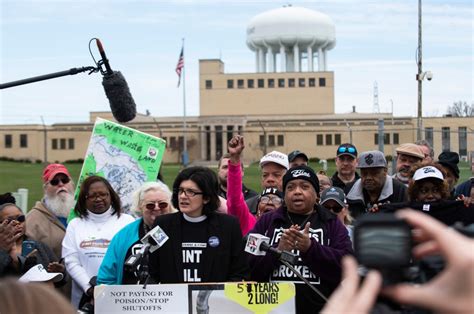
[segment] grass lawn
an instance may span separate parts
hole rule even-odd
[[[20,188],[25,188],[29,190],[28,199],[28,207],[32,207],[36,201],[41,199],[43,194],[42,187],[42,176],[43,164],[35,164],[5,161],[0,161],[0,194],[15,191]],[[259,169],[257,163],[245,168],[244,184],[248,187],[259,192],[260,187]],[[168,164],[163,166],[162,172],[165,183],[171,187],[174,180],[180,168],[178,164]],[[467,162],[461,162],[459,165],[461,176],[459,183],[468,179],[471,175]],[[79,176],[82,164],[65,164],[70,172],[75,182]],[[328,172],[331,176],[335,171],[335,167],[334,162],[328,162]],[[322,165],[317,163],[311,163],[310,166],[317,171],[322,170]]]

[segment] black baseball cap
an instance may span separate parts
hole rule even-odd
[[[344,143],[339,146],[336,153],[337,157],[343,155],[348,155],[354,157],[352,158],[357,158],[358,154],[357,150],[355,146],[349,143]]]
[[[305,159],[306,163],[309,159],[306,154],[302,152],[299,150],[295,150],[288,154],[288,161],[291,162],[296,158],[299,157],[303,157]]]

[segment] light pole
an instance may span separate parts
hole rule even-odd
[[[418,86],[418,104],[417,109],[418,107],[417,118],[417,141],[422,139],[421,131],[422,133],[422,77],[421,79],[422,71],[422,1],[418,0],[418,41],[417,58],[418,72],[417,76]]]

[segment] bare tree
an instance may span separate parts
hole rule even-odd
[[[448,114],[453,116],[454,117],[470,117],[474,116],[474,103],[469,104],[465,101],[457,101],[459,102],[454,102],[452,106],[448,106],[447,113]]]

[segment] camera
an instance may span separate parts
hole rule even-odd
[[[431,81],[433,77],[433,73],[431,71],[427,71],[426,73],[426,77],[428,81]]]
[[[412,245],[411,227],[403,220],[398,218],[393,214],[381,213],[376,214],[368,214],[359,218],[356,222],[354,228],[354,242],[355,256],[359,264],[365,268],[365,273],[369,269],[375,269],[381,272],[383,277],[384,285],[388,285],[403,281],[410,281],[412,278]]]

